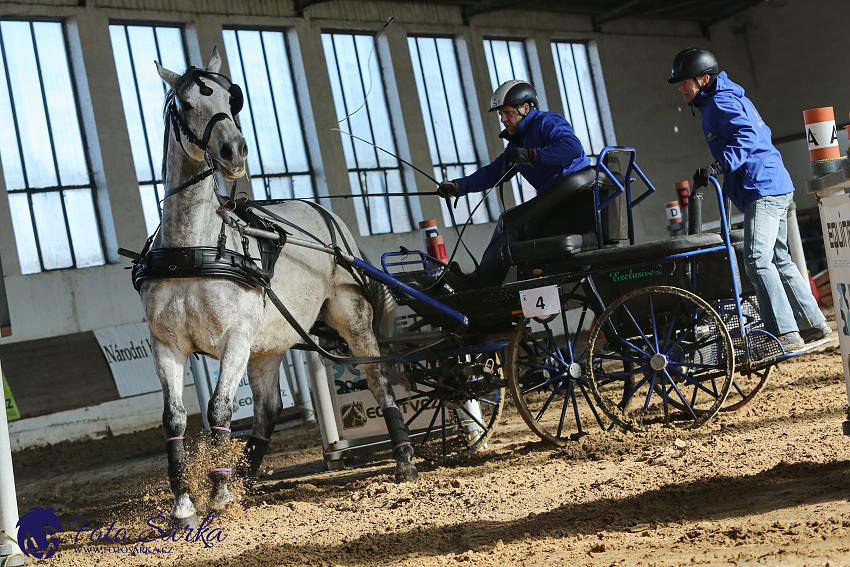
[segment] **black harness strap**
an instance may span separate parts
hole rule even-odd
[[[168,190],[164,196],[166,198],[181,191],[186,188],[190,186],[198,183],[202,181],[214,173],[214,169],[210,168],[191,178],[184,183],[178,186]]]
[[[270,285],[270,275],[268,271],[257,266],[250,258],[246,259],[243,255],[226,249],[221,254],[217,247],[184,247],[182,248],[162,248],[150,250],[134,263],[132,270],[133,285],[138,292],[143,282],[151,279],[209,277],[220,277],[236,281],[250,287],[265,286]]]

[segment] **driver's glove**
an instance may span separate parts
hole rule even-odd
[[[716,161],[708,166],[697,169],[693,177],[694,183],[694,190],[700,187],[708,186],[711,177],[717,178],[720,174],[725,173],[725,168],[718,162]]]
[[[509,155],[509,162],[516,165],[533,164],[536,158],[536,150],[533,148],[514,148]]]
[[[453,181],[442,181],[439,185],[437,191],[438,195],[443,198],[447,198],[454,197],[458,192],[459,188],[457,183]]]

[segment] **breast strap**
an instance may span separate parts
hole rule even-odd
[[[221,254],[216,247],[181,247],[179,248],[162,248],[150,250],[143,254],[141,258],[133,264],[132,273],[133,285],[138,292],[142,283],[148,279],[215,277],[229,279],[251,287],[267,287],[270,282],[270,272],[257,266],[254,262],[240,254],[226,249]]]

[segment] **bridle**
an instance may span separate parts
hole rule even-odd
[[[235,117],[242,109],[244,102],[244,97],[241,89],[238,84],[233,84],[228,77],[222,74],[206,71],[191,66],[180,80],[184,80],[188,76],[199,88],[200,94],[204,96],[212,96],[213,90],[200,79],[204,78],[212,80],[230,93],[230,114],[223,112],[219,112],[213,115],[206,124],[203,135],[199,137],[189,128],[177,104],[178,96],[176,86],[173,98],[168,104],[166,111],[166,120],[170,122],[176,140],[187,155],[180,133],[188,142],[197,147],[204,152],[204,158],[209,168],[194,176],[187,181],[166,191],[164,199],[179,192],[188,187],[198,183],[213,174],[216,170],[208,150],[209,139],[216,124],[224,119],[231,119],[241,133],[241,128]]]

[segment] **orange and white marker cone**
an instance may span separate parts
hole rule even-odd
[[[839,170],[842,164],[843,158],[839,147],[833,107],[824,107],[803,111],[808,146],[812,170],[815,176],[821,176]]]
[[[430,219],[419,222],[419,226],[426,252],[430,256],[439,260],[445,264],[448,259],[443,238],[438,231],[436,219]]]

